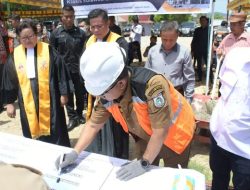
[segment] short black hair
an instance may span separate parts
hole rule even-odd
[[[204,14],[203,16],[200,17],[200,21],[201,19],[205,19],[208,23],[209,21],[208,16],[207,18]]]
[[[132,19],[133,22],[139,23],[139,21],[138,16],[133,16]]]
[[[221,24],[221,26],[227,27],[228,26],[228,22],[226,21],[222,21]]]
[[[150,40],[153,39],[157,40],[157,36],[153,35],[151,35],[150,38]]]
[[[35,22],[36,26],[39,25],[40,25],[42,29],[43,27],[43,23],[39,21],[37,21]]]
[[[109,20],[113,22],[115,22],[115,16],[109,16]]]
[[[90,11],[88,15],[88,20],[99,17],[100,15],[104,21],[108,21],[109,20],[107,11],[103,9],[94,9]]]
[[[64,11],[70,11],[75,12],[74,8],[72,8],[74,7],[70,5],[66,5],[61,9]]]
[[[20,19],[20,15],[15,14],[11,14],[8,18],[12,20],[19,21],[20,21],[21,17]]]
[[[22,21],[20,25],[17,29],[17,34],[20,35],[21,31],[27,28],[29,28],[33,30],[34,34],[38,35],[37,34],[37,30],[36,23],[33,22],[32,19],[26,19]]]

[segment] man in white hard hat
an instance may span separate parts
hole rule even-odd
[[[179,163],[183,168],[187,167],[189,157],[190,145],[193,136],[195,123],[194,122],[194,116],[191,107],[187,101],[179,92],[175,90],[172,84],[163,76],[145,68],[132,68],[125,66],[126,57],[122,50],[117,43],[107,43],[103,42],[94,44],[87,48],[81,59],[80,71],[85,81],[86,90],[97,97],[95,105],[90,118],[86,124],[76,145],[73,151],[65,155],[64,160],[61,164],[59,163],[60,157],[56,161],[57,168],[62,168],[73,163],[77,158],[79,153],[87,148],[98,132],[103,126],[106,120],[112,115],[122,126],[124,131],[131,134],[134,137],[137,156],[139,160],[131,162],[120,169],[117,173],[117,178],[125,181],[140,175],[147,171],[150,164],[159,165],[159,158],[163,158],[165,167],[176,167]]]

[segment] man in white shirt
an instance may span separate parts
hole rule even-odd
[[[141,44],[141,38],[143,30],[143,29],[142,25],[139,24],[138,17],[133,17],[132,20],[133,24],[132,25],[129,40],[130,38],[130,44],[129,53],[130,51],[129,59],[129,63],[132,63],[135,57],[134,55],[136,54],[139,61],[140,62],[142,62],[141,49],[140,42]]]
[[[230,172],[233,172],[233,181],[234,189],[241,190],[250,190],[250,53],[250,47],[239,47],[231,50],[226,56],[220,71],[220,77],[222,86],[220,87],[221,96],[213,112],[210,123],[210,128],[212,136],[212,141],[210,155],[210,167],[213,173],[212,190],[227,190],[230,179]]]

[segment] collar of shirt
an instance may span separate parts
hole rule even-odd
[[[164,45],[161,45],[160,50],[160,52],[162,52],[166,54],[167,55],[171,53],[172,52],[177,52],[178,48],[177,50],[177,42],[170,51],[166,51],[163,46]]]
[[[231,39],[237,40],[242,39],[247,39],[247,35],[248,33],[244,31],[237,39],[233,33],[230,33],[232,34],[228,37]]]

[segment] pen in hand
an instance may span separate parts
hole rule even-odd
[[[61,182],[60,181],[60,176],[62,173],[62,168],[60,166],[64,160],[65,158],[65,154],[62,154],[60,157],[59,165],[58,174],[57,183]]]

